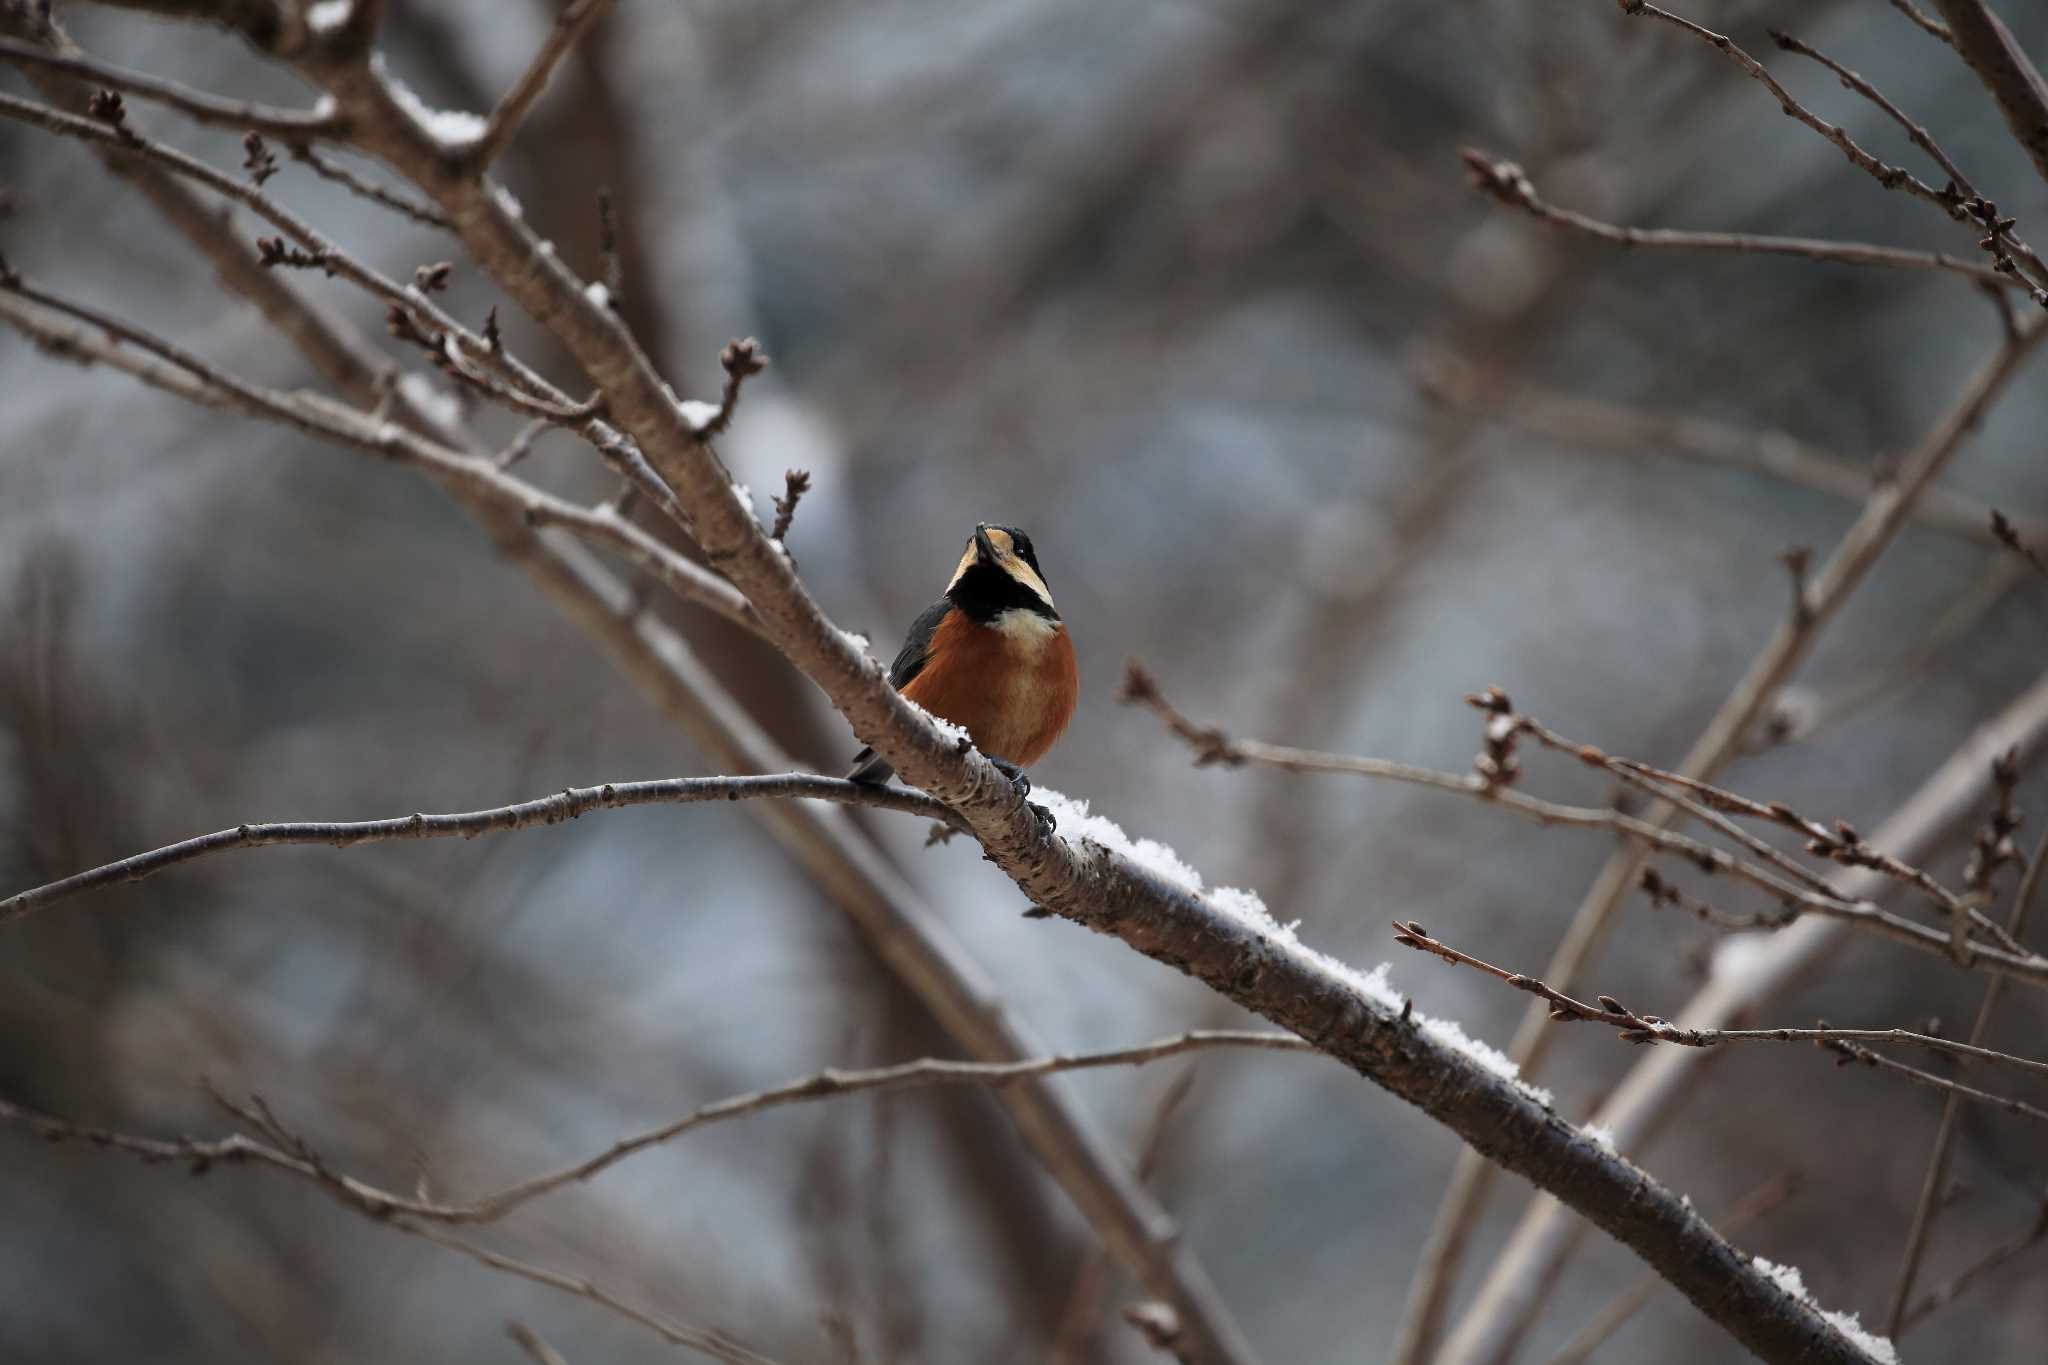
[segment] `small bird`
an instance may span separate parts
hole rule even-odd
[[[918,616],[890,670],[890,681],[901,694],[935,715],[965,728],[977,747],[1027,795],[1031,786],[1022,769],[1045,755],[1066,728],[1078,699],[1078,678],[1074,648],[1042,575],[1030,537],[1013,527],[977,524],[942,598]],[[886,760],[867,748],[856,758],[850,780],[885,783],[894,771]]]

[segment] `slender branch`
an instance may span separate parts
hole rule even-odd
[[[1893,7],[1926,33],[1944,43],[1952,44],[1953,38],[1947,25],[1921,11],[1909,0],[1889,0]]]
[[[453,228],[446,215],[431,206],[365,179],[338,162],[327,157],[308,141],[294,140],[286,144],[293,159],[307,166],[320,178],[342,186],[354,195],[387,208],[422,225],[447,230]]]
[[[535,1365],[568,1365],[566,1358],[524,1323],[515,1320],[507,1324],[507,1334]]]
[[[157,103],[175,110],[203,124],[241,131],[253,130],[291,140],[340,135],[346,125],[327,100],[313,110],[293,110],[220,97],[165,80],[81,56],[58,54],[32,44],[0,37],[0,59],[18,66],[39,68]]]
[[[1907,518],[1912,506],[1954,456],[2048,331],[2048,321],[2037,313],[2004,338],[1889,481],[1872,488],[1857,517],[1809,581],[1803,611],[1785,620],[1750,664],[1674,771],[1709,781],[1737,756],[1824,628],[1860,585]],[[1453,1340],[1444,1365],[1500,1361],[1514,1334],[1511,1323],[1526,1319],[1520,1304],[1541,1290],[1532,1271],[1564,1254],[1546,1208],[1539,1205],[1517,1230],[1529,1253],[1505,1255],[1489,1273],[1487,1284]],[[1612,853],[1581,902],[1542,975],[1571,990],[1609,937],[1622,902],[1639,883],[1646,854],[1633,843]],[[1463,1248],[1486,1188],[1478,1171],[1461,1162],[1429,1240],[1432,1247]],[[1459,1256],[1434,1257],[1411,1291],[1410,1302],[1431,1319],[1409,1339],[1432,1338]],[[1541,1006],[1531,1006],[1517,1031],[1508,1055],[1524,1068],[1538,1066],[1554,1035]],[[1679,809],[1665,802],[1647,817],[1661,826],[1677,822]],[[1787,955],[1806,950],[1821,935],[1818,929],[1785,945]]]
[[[1661,413],[1496,376],[1449,351],[1424,351],[1414,365],[1417,381],[1431,398],[1463,408],[1486,408],[1490,416],[1514,428],[1566,442],[1632,453],[1656,447],[1695,462],[1762,473],[1790,484],[1858,503],[1868,499],[1876,481],[1872,471],[1779,430],[1752,430],[1697,416]],[[1911,521],[1985,546],[1998,543],[1991,522],[1994,509],[1987,502],[1939,487],[1929,487],[1911,504]],[[2048,522],[2021,525],[2030,536],[2048,543]]]
[[[1992,509],[1990,513],[1990,531],[1995,540],[2042,576],[2048,577],[2048,560],[2022,537],[2018,528],[2000,511]],[[2038,531],[2028,538],[2038,541],[2045,539]]]
[[[477,171],[489,167],[503,152],[551,78],[554,70],[590,29],[609,11],[611,0],[566,0],[550,31],[536,55],[492,111],[482,132],[465,154],[465,162]]]
[[[1949,1280],[1936,1287],[1914,1305],[1901,1319],[1899,1332],[1903,1333],[1955,1300],[1991,1272],[2037,1245],[2048,1243],[2048,1199],[2044,1199],[2038,1213],[2028,1228],[1989,1250]]]
[[[767,799],[817,799],[914,815],[959,827],[962,822],[941,803],[916,791],[802,773],[665,779],[568,788],[548,796],[494,808],[450,814],[416,814],[355,822],[271,822],[242,824],[141,853],[0,899],[0,923],[106,886],[141,880],[174,866],[231,850],[281,845],[326,845],[338,848],[392,840],[463,838],[561,823],[592,811],[648,805]]]
[[[1686,1047],[1707,1048],[1738,1041],[1815,1042],[1844,1059],[1889,1069],[1956,1095],[1994,1104],[2017,1114],[2048,1122],[2048,1111],[2008,1097],[1993,1095],[1894,1061],[1856,1044],[1863,1041],[1885,1041],[1913,1045],[1973,1060],[1984,1060],[2038,1074],[2048,1074],[2048,1063],[1901,1029],[1841,1029],[1824,1025],[1814,1028],[1717,1029],[1680,1027],[1662,1018],[1627,1009],[1611,996],[1600,995],[1598,1005],[1589,1005],[1534,978],[1504,969],[1431,937],[1417,921],[1394,922],[1395,942],[1486,973],[1548,1002],[1550,1019],[1561,1022],[1584,1021],[1605,1024],[1618,1030],[1622,1041],[1640,1044],[1670,1043]]]
[[[1902,1255],[1888,1314],[1888,1333],[1897,1338],[1910,1323],[1909,1303],[1943,1186],[1961,1113],[1961,1097],[1952,1095],[1944,1106]],[[2048,832],[2044,832],[2034,849],[2017,891],[2008,923],[2008,931],[2016,938],[2023,932],[2048,859]],[[2003,989],[2001,978],[1988,981],[1969,1035],[1970,1045],[1981,1045],[1990,1032]]]
[[[1991,287],[2025,289],[2028,285],[1989,267],[1943,253],[1854,242],[1723,232],[1639,228],[1608,223],[1542,200],[1520,165],[1467,148],[1460,153],[1472,174],[1474,186],[1505,205],[1517,208],[1542,221],[1621,246],[1790,256],[1839,264],[1950,272]]]
[[[1928,952],[1953,958],[1951,934],[1888,912],[1867,898],[1849,899],[1808,878],[1790,882],[1755,864],[1671,829],[1668,825],[1610,809],[1566,806],[1531,797],[1483,774],[1459,775],[1378,758],[1349,756],[1234,739],[1217,728],[1198,725],[1171,706],[1142,666],[1130,665],[1121,699],[1148,707],[1196,751],[1196,765],[1250,763],[1292,772],[1342,774],[1403,783],[1472,797],[1549,826],[1605,829],[1621,836],[1633,846],[1669,853],[1708,873],[1722,873],[1744,880],[1799,910],[1848,923]],[[2015,947],[1994,946],[1972,941],[1970,965],[2039,986],[2048,986],[2048,957]],[[1844,864],[1877,866],[1887,858],[1863,846],[1872,861]],[[1708,815],[1697,803],[1674,802],[1671,809],[1682,810],[1688,805]],[[1642,882],[1640,865],[1634,873],[1636,885]]]
[[[23,284],[8,288],[0,281],[0,317],[69,360],[113,363],[145,382],[188,399],[282,421],[308,433],[378,456],[399,459],[451,480],[480,497],[508,509],[529,527],[557,526],[612,547],[672,591],[751,631],[761,629],[752,609],[729,583],[683,556],[611,509],[587,508],[551,495],[510,475],[491,459],[462,453],[316,395],[265,389],[226,373],[172,343],[101,312]],[[96,330],[165,360],[188,379],[168,382],[165,370],[121,359],[121,352],[94,336],[59,328],[15,305],[9,294],[85,323]]]

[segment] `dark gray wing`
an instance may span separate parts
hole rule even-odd
[[[891,685],[899,690],[916,678],[928,662],[930,642],[938,627],[953,607],[950,601],[942,598],[924,610],[912,624],[903,646],[890,667],[889,674]],[[854,759],[849,778],[855,781],[886,783],[893,774],[893,768],[871,749],[864,748]]]

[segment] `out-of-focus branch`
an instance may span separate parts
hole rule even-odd
[[[1961,1096],[1950,1096],[1939,1121],[1926,1173],[1905,1244],[1888,1315],[1888,1332],[1896,1338],[1910,1322],[1908,1306],[1942,1189],[1946,1183],[1949,1159],[1960,1116]],[[2048,832],[2044,832],[2034,849],[2017,890],[2008,923],[2009,933],[2017,939],[2023,931],[2048,858]],[[1968,1041],[1977,1046],[1988,1036],[2002,993],[2002,984],[1996,979],[1987,983]],[[2042,1226],[2048,1227],[2048,1206],[2044,1206]]]
[[[1999,510],[1991,509],[1989,521],[1991,534],[1997,542],[2042,576],[2048,577],[2048,560],[2027,541],[2043,542],[2048,540],[2037,530],[2023,538],[2019,528]]]
[[[1890,0],[1892,6],[1925,32],[1944,43],[1953,43],[1953,37],[1947,25],[1921,11],[1909,0]]]
[[[686,778],[613,783],[577,788],[510,805],[464,813],[411,815],[353,822],[282,822],[248,823],[170,844],[0,899],[0,922],[102,887],[140,880],[182,863],[233,850],[278,845],[325,845],[340,848],[390,840],[458,838],[557,824],[592,811],[646,805],[770,799],[815,799],[917,815],[958,827],[957,818],[937,800],[911,790],[802,773]]]
[[[1869,839],[1912,861],[1968,826],[1991,788],[1994,761],[2008,755],[2023,766],[2048,743],[2048,676],[2043,677],[1967,740]],[[1523,1320],[1554,1278],[1572,1243],[1572,1223],[1556,1200],[1539,1196],[1497,1258],[1473,1306],[1444,1349],[1446,1362],[1500,1361],[1512,1347],[1510,1325]],[[1683,1028],[1717,1028],[1762,1006],[1838,942],[1838,923],[1811,916],[1767,938],[1732,943],[1717,954],[1707,983],[1673,1021]],[[1687,1094],[1693,1066],[1710,1053],[1688,1048],[1650,1049],[1591,1118],[1625,1150],[1635,1144]],[[1830,879],[1838,895],[1855,898],[1869,895],[1880,875],[1867,868],[1846,868]],[[1548,1028],[1548,1008],[1538,1003],[1534,1012]]]
[[[1775,97],[1783,111],[1834,144],[1854,166],[1864,171],[1886,189],[1899,190],[1932,204],[1957,221],[1974,222],[1976,217],[1966,209],[1962,195],[1936,189],[1900,167],[1889,165],[1857,144],[1844,129],[1825,120],[1792,97],[1761,63],[1725,36],[1643,0],[1621,0],[1623,13],[1661,20],[1704,41],[1729,58]],[[1994,225],[1984,247],[1998,257],[2000,244],[2008,243],[2015,270],[2023,270],[2033,286],[2029,292],[2038,294],[2040,286],[2048,285],[2048,265],[2012,233],[2009,224]]]
[[[1797,486],[1852,501],[1866,501],[1875,481],[1872,471],[1781,431],[1748,429],[1706,418],[1652,411],[1617,402],[1581,396],[1491,373],[1450,352],[1430,350],[1419,353],[1412,364],[1417,383],[1430,398],[1461,408],[1476,408],[1510,427],[1568,443],[1631,452],[1657,448],[1700,463],[1761,473]],[[1996,544],[1989,503],[1932,485],[1912,502],[1910,520],[1980,544]],[[2048,542],[2048,524],[2027,523],[2030,535]]]
[[[558,526],[616,550],[675,593],[749,629],[759,629],[752,610],[729,584],[671,549],[608,507],[588,508],[547,493],[504,472],[493,461],[443,446],[377,417],[312,394],[266,389],[223,371],[162,338],[108,315],[19,282],[0,281],[0,317],[53,353],[79,363],[111,363],[149,384],[187,399],[280,421],[313,435],[378,456],[413,464],[505,509],[529,527]],[[92,331],[69,330],[16,303],[17,299],[88,324]],[[108,336],[166,362],[164,366],[137,365]]]
[[[566,0],[542,46],[490,115],[485,126],[466,158],[470,165],[480,169],[492,165],[516,133],[525,116],[544,89],[557,66],[598,21],[610,10],[611,0]]]
[[[1899,1331],[1903,1333],[1954,1301],[1991,1272],[2034,1247],[2048,1242],[2048,1198],[2044,1198],[2034,1219],[2026,1229],[1990,1249],[1960,1272],[1934,1289],[1914,1304],[1901,1320]]]
[[[1947,23],[1949,41],[1975,72],[1998,105],[2008,125],[2044,180],[2048,180],[2048,84],[2000,19],[1983,0],[1933,0]]]
[[[1475,187],[1505,205],[1519,209],[1544,222],[1621,246],[1790,256],[1838,264],[1950,272],[1991,287],[2024,289],[2029,286],[1992,268],[1943,253],[1855,242],[1724,232],[1642,228],[1608,223],[1544,201],[1520,165],[1468,148],[1461,153]]]

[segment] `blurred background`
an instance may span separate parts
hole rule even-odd
[[[980,518],[1028,528],[1080,651],[1084,697],[1071,734],[1033,776],[1264,899],[1305,937],[1504,1046],[1523,998],[1390,944],[1395,915],[1522,971],[1541,967],[1609,847],[1433,792],[1191,765],[1151,718],[1114,701],[1126,657],[1143,658],[1179,705],[1240,735],[1466,769],[1479,739],[1463,694],[1492,683],[1565,734],[1654,762],[1676,762],[1787,610],[1783,548],[1832,545],[1855,505],[1642,439],[1532,430],[1472,394],[1556,393],[1790,435],[1873,471],[1912,447],[1999,338],[1994,309],[1961,279],[1746,256],[1633,252],[1555,233],[1470,191],[1460,147],[1520,161],[1547,199],[1620,223],[1854,238],[1973,254],[1968,230],[1856,173],[1708,46],[1604,3],[979,0],[623,0],[548,90],[502,173],[568,262],[595,276],[598,187],[619,199],[630,319],[682,394],[715,397],[721,343],[756,334],[774,359],[722,449],[764,515],[787,466],[815,475],[788,542],[822,604],[887,659]],[[256,851],[207,862],[5,926],[0,938],[0,1094],[63,1116],[162,1135],[225,1131],[198,1082],[259,1094],[334,1163],[391,1187],[477,1194],[734,1091],[949,1049],[804,872],[736,807],[633,810],[481,841]],[[0,333],[0,890],[234,823],[477,808],[579,784],[717,771],[447,500],[414,474],[56,361]],[[1153,1360],[1114,1311],[1137,1291],[1118,1276],[1094,1331],[1055,1341],[1093,1237],[984,1094],[929,1092],[804,1105],[698,1133],[522,1211],[485,1240],[592,1277],[790,1361]],[[505,1320],[528,1321],[577,1365],[678,1354],[631,1323],[384,1230],[275,1172],[217,1169],[202,1180],[0,1128],[0,1356],[10,1360],[515,1360]],[[1382,1361],[1457,1144],[1433,1123],[1324,1059],[1210,1055],[1065,1082],[1116,1145],[1156,1147],[1153,1183],[1265,1361]],[[2001,552],[1967,536],[1909,527],[1830,630],[1788,699],[1793,740],[1741,761],[1729,784],[1868,829],[2043,668],[2048,602],[2039,580],[1984,590]],[[1799,1193],[1735,1240],[1800,1268],[1824,1305],[1882,1315],[1941,1097],[1801,1051],[1759,1047],[1719,1058],[1643,1160],[1708,1211],[1789,1170]],[[312,383],[298,356],[78,145],[0,124],[6,255],[36,281],[149,324],[229,368],[275,384]],[[1021,895],[963,843],[927,851],[922,823],[877,816],[872,830],[1048,1045],[1091,1049],[1247,1019],[1208,991],[1106,939],[1022,915]],[[2028,231],[2043,189],[1962,62],[1876,0],[1799,5],[1799,34],[1878,82]],[[545,34],[552,0],[395,0],[384,41],[394,70],[437,107],[486,110]],[[1966,1027],[1981,986],[1924,955],[1857,938],[1766,1022]],[[1968,1110],[1925,1285],[2028,1222],[2048,1165],[2026,1120]],[[69,4],[59,14],[93,53],[217,91],[302,103],[304,91],[223,35]],[[801,761],[838,772],[857,744],[818,694],[762,646],[653,598]],[[1904,1340],[1908,1360],[2030,1360],[2048,1326],[2038,1253]],[[2048,517],[2038,360],[1940,481],[2017,517]],[[1591,985],[1670,1014],[1698,984],[1711,929],[1638,902]],[[1825,116],[1939,184],[1893,125],[1763,34],[1780,6],[1694,0],[1682,12],[1735,36]],[[269,187],[390,275],[456,254],[454,244],[290,168]],[[1596,1360],[1739,1360],[1732,1341],[1666,1290]],[[1568,1270],[1524,1357],[1541,1361],[1641,1269],[1599,1235]],[[1637,1056],[1604,1032],[1573,1032],[1540,1076],[1579,1115]],[[589,501],[612,490],[589,450],[550,434],[525,469]],[[1596,805],[1610,794],[1575,764],[1528,755],[1528,790]],[[239,140],[136,107],[138,125],[231,168]],[[2048,1025],[2037,991],[2010,991],[1995,1041],[2022,1049]],[[378,336],[382,309],[339,282],[294,280]],[[448,306],[475,324],[498,297],[459,257]],[[1527,1196],[1505,1181],[1474,1250],[1483,1268]],[[2003,5],[2022,43],[2048,56],[2048,10]],[[1902,668],[1937,619],[1966,622],[1923,669]],[[566,383],[564,359],[524,326],[506,336]],[[1933,865],[1956,879],[1966,839]]]

